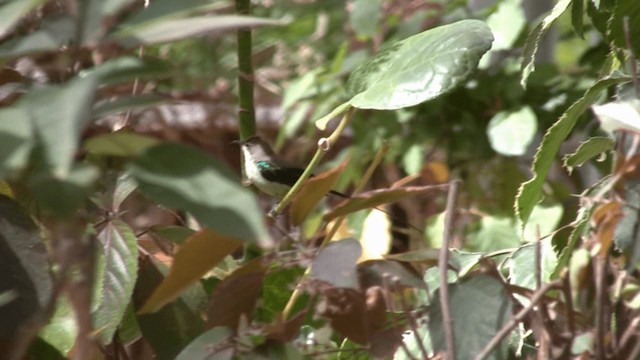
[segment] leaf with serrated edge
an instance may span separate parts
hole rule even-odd
[[[579,116],[596,100],[601,91],[613,85],[629,82],[630,78],[608,78],[599,81],[586,91],[583,97],[570,106],[568,110],[547,130],[541,144],[537,150],[532,167],[534,177],[521,185],[516,196],[515,206],[515,210],[523,228],[526,224],[533,209],[541,199],[542,195],[542,187],[550,168],[563,141],[569,134],[575,125]]]
[[[581,143],[575,152],[564,157],[562,164],[570,170],[574,167],[580,166],[590,159],[602,153],[610,150],[614,148],[615,142],[614,140],[608,137],[593,137]]]
[[[523,55],[521,85],[525,88],[529,75],[535,70],[535,59],[541,39],[551,26],[564,12],[572,2],[572,0],[560,0],[554,7],[549,14],[545,17],[541,23],[537,25],[527,38],[524,46]]]
[[[156,311],[179,296],[182,291],[202,277],[208,271],[221,261],[224,257],[232,253],[244,244],[241,240],[228,236],[224,236],[213,231],[214,230],[205,229],[195,234],[189,238],[174,257],[174,261],[169,274],[156,289],[140,310],[139,314],[149,313]]]
[[[125,313],[129,300],[132,295],[137,276],[138,254],[137,239],[132,229],[125,223],[117,218],[106,225],[104,229],[97,236],[103,248],[103,252],[100,256],[104,258],[104,267],[100,270],[101,282],[99,305],[98,309],[93,312],[94,325],[103,344],[109,344]]]

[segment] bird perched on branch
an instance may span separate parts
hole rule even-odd
[[[253,136],[243,141],[239,140],[234,142],[240,144],[244,159],[243,167],[245,175],[252,184],[262,191],[272,196],[280,198],[284,197],[301,176],[304,170],[300,168],[288,166],[284,164],[268,143],[258,136]],[[349,196],[336,191],[331,190],[330,193],[340,197],[348,198]]]

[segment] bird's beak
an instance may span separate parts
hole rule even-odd
[[[230,142],[233,144],[239,145],[243,145],[245,142],[241,140],[235,140]]]

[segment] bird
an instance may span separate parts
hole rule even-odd
[[[244,160],[243,166],[245,175],[250,182],[263,192],[274,197],[281,198],[285,196],[301,176],[304,171],[303,169],[286,165],[278,156],[268,143],[259,136],[253,136],[243,140],[238,140],[233,142],[240,145]],[[350,196],[331,189],[330,193],[343,198],[347,198]]]

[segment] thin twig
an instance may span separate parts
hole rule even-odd
[[[397,277],[392,279],[393,287],[398,286],[400,289],[398,297],[402,308],[403,312],[408,319],[409,324],[412,330],[417,344],[423,356],[423,359],[429,359],[429,354],[423,343],[422,339],[421,339],[418,325],[416,320],[411,312],[411,310],[404,296],[404,292],[402,290],[399,286],[399,280]]]
[[[633,337],[637,335],[638,328],[640,324],[640,316],[638,316],[633,319],[629,325],[625,330],[622,336],[620,341],[619,348],[621,351],[627,346],[629,342]]]
[[[237,47],[238,69],[239,101],[239,126],[240,138],[244,140],[252,136],[256,133],[256,126],[254,104],[254,89],[252,55],[252,34],[250,28],[245,28],[237,31]],[[236,13],[239,15],[250,15],[251,5],[251,0],[235,0]]]
[[[604,305],[606,293],[604,288],[605,278],[605,272],[606,256],[597,256],[594,258],[595,264],[595,310],[595,315],[596,337],[595,341],[596,353],[596,358],[600,359],[604,359],[605,349],[604,351],[605,337],[605,332]]]
[[[540,289],[542,282],[542,263],[541,248],[540,227],[538,223],[536,226],[536,237],[537,239],[534,244],[535,254],[535,273],[536,289]]]
[[[455,206],[459,183],[458,179],[450,182],[447,200],[443,240],[439,254],[439,258],[438,262],[440,286],[439,294],[441,306],[445,333],[446,348],[446,359],[451,360],[455,360],[455,348],[453,324],[449,301],[448,277],[449,245],[452,241]]]
[[[552,282],[546,283],[532,295],[529,305],[521,310],[515,315],[510,320],[491,340],[475,358],[475,360],[480,360],[485,359],[502,340],[516,327],[518,323],[522,321],[544,296],[546,292],[552,289],[558,288],[562,285],[562,281],[558,280]]]

